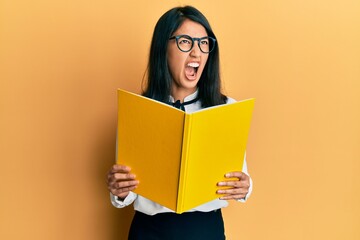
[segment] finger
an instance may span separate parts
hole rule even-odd
[[[136,177],[136,175],[135,174],[127,173],[121,173],[115,172],[117,173],[109,173],[107,176],[107,182],[108,184],[118,181],[130,180],[134,180]]]
[[[134,180],[134,178],[129,178],[125,175],[127,174],[116,174],[118,175],[112,174],[114,175],[109,175],[107,180],[107,184],[110,185],[118,184],[116,183],[122,181]]]
[[[127,187],[118,189],[112,189],[112,191],[118,194],[131,191],[137,188],[137,186],[131,186]]]
[[[245,173],[238,171],[234,172],[230,172],[225,174],[225,177],[228,178],[239,178],[240,180],[248,178],[248,177]]]
[[[221,187],[229,187],[240,188],[244,188],[248,189],[250,186],[250,185],[249,181],[245,181],[247,180],[243,181],[223,181],[218,183],[217,185]]]
[[[132,180],[136,178],[136,175],[135,174],[127,173],[126,174],[122,173],[115,173],[113,174],[111,179],[116,180],[114,181],[125,180]]]
[[[113,186],[118,189],[129,188],[127,187],[137,186],[139,183],[139,181],[122,181],[120,182],[116,182],[116,183],[111,186]]]
[[[114,194],[116,193],[120,193],[133,190],[134,189],[138,187],[139,181],[131,181],[129,182],[116,182],[108,185],[108,189]]]
[[[221,197],[218,199],[225,200],[230,200],[234,199],[237,200],[242,199],[246,197],[246,194],[239,194],[237,195],[230,195]]]
[[[110,190],[112,194],[120,197],[121,198],[126,197],[129,193],[129,192],[134,190],[138,187],[137,186],[133,186],[131,187],[120,189],[110,189]]]
[[[221,189],[217,190],[217,194],[234,195],[242,194],[246,194],[248,193],[248,189],[242,188],[233,188],[229,189]]]
[[[114,164],[116,165],[113,165],[110,171],[112,173],[122,172],[123,173],[127,173],[131,171],[131,168],[128,166],[118,164]]]
[[[235,187],[239,187],[240,185],[239,186],[239,181],[221,181],[223,182],[219,182],[217,185],[222,187],[223,186]]]

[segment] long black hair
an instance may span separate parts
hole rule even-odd
[[[145,96],[166,103],[169,101],[169,97],[171,93],[172,77],[168,66],[167,57],[167,52],[168,40],[184,21],[186,19],[199,23],[204,27],[208,35],[216,39],[216,37],[212,30],[208,21],[204,15],[198,10],[191,6],[186,6],[184,7],[178,7],[171,9],[161,16],[156,25],[154,30],[150,49],[145,88],[143,94]],[[198,96],[203,108],[226,103],[227,97],[221,93],[221,86],[219,60],[219,53],[218,42],[213,51],[209,53],[208,59],[202,74],[197,85],[198,87]]]

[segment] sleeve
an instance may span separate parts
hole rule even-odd
[[[229,104],[237,102],[236,101],[236,100],[230,97],[227,97],[227,101],[226,104]]]
[[[127,197],[123,200],[121,200],[116,196],[111,193],[110,192],[110,197],[112,205],[117,208],[122,208],[128,206],[134,202],[137,197],[137,194],[133,192],[130,192]]]
[[[246,202],[247,200],[250,196],[252,192],[253,186],[253,182],[251,177],[248,172],[246,158],[246,152],[245,154],[244,161],[243,165],[242,172],[248,175],[250,179],[250,184],[249,191],[245,197],[241,199],[237,199],[237,201],[242,202]]]

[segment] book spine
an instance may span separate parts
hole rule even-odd
[[[192,115],[190,114],[185,114],[185,118],[183,132],[182,152],[181,155],[181,163],[179,179],[179,183],[178,196],[176,213],[181,213],[185,211],[184,206],[186,194],[186,183],[187,175],[188,159],[190,151],[191,131],[191,125]]]

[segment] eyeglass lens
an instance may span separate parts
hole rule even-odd
[[[193,48],[194,44],[194,40],[198,42],[198,45],[203,53],[208,53],[213,50],[215,42],[215,40],[211,38],[207,37],[199,38],[190,38],[192,37],[185,35],[181,35],[183,36],[178,36],[176,37],[177,43],[178,46],[181,51],[187,52],[191,50]]]

